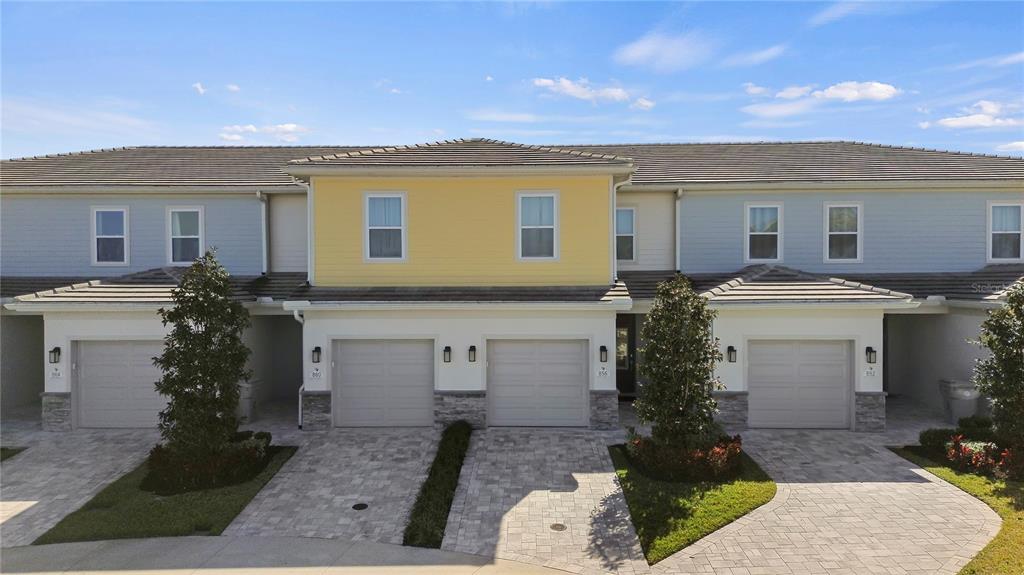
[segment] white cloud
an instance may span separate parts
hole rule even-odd
[[[714,52],[715,42],[699,32],[693,32],[677,35],[669,35],[657,32],[650,32],[642,37],[617,49],[613,59],[620,64],[644,67],[663,73],[675,72],[691,68],[707,60]]]
[[[87,135],[94,139],[100,136],[108,136],[121,140],[128,138],[135,140],[153,138],[157,131],[153,123],[142,118],[113,111],[110,105],[92,107],[79,103],[64,105],[42,103],[34,99],[22,99],[14,97],[5,97],[0,102],[2,111],[4,131],[30,134],[34,137],[45,136],[74,136]]]
[[[483,79],[487,82],[491,82],[495,79],[492,76],[488,75]]]
[[[630,107],[636,109],[645,110],[643,111],[649,110],[655,107],[656,103],[649,99],[642,97],[636,99]]]
[[[996,151],[1007,152],[1024,152],[1024,141],[1014,141],[996,146]]]
[[[768,93],[769,89],[765,87],[761,86],[748,82],[743,84],[745,92],[750,95],[763,95]]]
[[[593,87],[586,78],[581,78],[575,82],[563,77],[557,78],[534,78],[532,82],[534,86],[545,89],[553,93],[593,102],[604,101],[625,101],[630,98],[629,93],[620,87]]]
[[[203,85],[201,82],[196,82],[191,85],[191,87],[200,95],[204,95],[207,91],[207,90]]]
[[[864,3],[854,2],[837,2],[815,13],[808,21],[809,27],[817,27],[837,21],[855,13],[862,12],[865,8]]]
[[[241,91],[241,87],[236,84],[228,84],[224,87],[230,92],[232,92],[236,93]]]
[[[728,67],[752,66],[764,63],[779,57],[786,51],[786,46],[781,44],[752,52],[735,54],[727,58],[723,61],[723,65]]]
[[[979,67],[1001,67],[1011,65],[1024,63],[1024,51],[1014,53],[986,58],[963,63],[952,67],[957,70]]]
[[[997,102],[986,100],[979,100],[970,107],[962,109],[960,115],[942,118],[934,122],[919,122],[919,128],[926,129],[935,126],[953,129],[989,128],[999,128],[1014,127],[1024,125],[1024,120],[1006,115],[1009,106]]]
[[[786,99],[795,99],[803,97],[809,94],[814,87],[810,85],[805,86],[788,86],[775,94],[775,98]]]
[[[762,118],[779,118],[797,115],[804,113],[812,109],[818,105],[819,101],[815,99],[805,98],[805,99],[782,102],[762,103],[748,105],[741,108],[742,111],[748,114]]]
[[[389,91],[389,93],[394,94],[401,94],[402,92],[400,89],[396,88],[390,88]]]
[[[890,99],[901,93],[901,90],[892,85],[873,81],[861,82],[848,81],[835,84],[825,89],[812,93],[815,97],[819,98],[840,100],[846,102],[865,100],[881,101]]]
[[[224,126],[219,135],[223,140],[232,141],[243,141],[246,134],[253,135],[266,135],[276,140],[290,143],[298,141],[301,136],[309,131],[308,127],[293,123],[280,124],[257,126],[252,124]]]

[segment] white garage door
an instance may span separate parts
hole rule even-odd
[[[333,349],[335,425],[349,427],[424,426],[433,425],[433,380],[434,346],[431,340],[345,340],[335,342]]]
[[[83,341],[77,343],[77,389],[78,427],[110,428],[119,427],[127,428],[156,426],[159,421],[158,413],[166,407],[166,398],[156,392],[154,384],[161,376],[160,370],[152,364],[152,358],[162,353],[162,341]]]
[[[748,360],[749,414],[747,423],[752,427],[789,428],[849,428],[850,398],[852,394],[850,345],[848,341],[780,341],[753,341],[749,343]]]
[[[492,340],[488,342],[488,385],[489,409],[488,424],[496,426],[585,426],[589,424],[588,401],[588,342],[578,340],[524,341]]]

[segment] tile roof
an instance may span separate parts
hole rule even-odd
[[[711,302],[719,304],[754,303],[857,303],[910,301],[913,295],[876,287],[862,283],[810,274],[787,267],[774,265],[756,265],[743,269],[737,277],[704,291],[702,295],[708,297]]]
[[[632,164],[631,160],[605,152],[582,151],[568,147],[557,148],[514,143],[496,140],[476,138],[444,141],[419,145],[373,148],[330,155],[313,156],[290,161],[293,166],[313,165],[324,166],[380,167],[488,167],[587,166],[616,165],[627,167]]]
[[[63,276],[5,276],[0,278],[0,298],[5,299],[21,295],[87,282],[93,278],[85,277]]]
[[[1006,290],[1015,283],[1024,281],[1024,264],[993,264],[972,272],[912,273],[880,274],[846,274],[847,279],[914,294],[918,298],[925,298],[929,296],[942,296],[954,300],[962,300],[989,301],[1002,299]]]

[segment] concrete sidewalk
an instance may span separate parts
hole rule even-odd
[[[565,574],[563,571],[475,555],[370,542],[290,537],[182,537],[104,541],[5,548],[0,553],[0,573],[102,573],[107,572],[185,575],[189,574],[320,575],[386,574],[519,575]]]

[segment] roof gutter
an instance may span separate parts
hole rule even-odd
[[[170,194],[180,195],[186,194],[209,195],[207,194],[248,195],[255,193],[300,193],[304,191],[303,187],[297,183],[287,184],[241,185],[123,185],[119,184],[99,185],[3,185],[1,189],[4,194],[17,194],[22,195],[43,194],[47,195],[64,194],[72,195],[89,194],[118,195],[123,194],[145,194],[149,195]]]
[[[932,191],[944,189],[997,189],[1024,190],[1024,179],[940,179],[900,180],[864,179],[862,180],[817,180],[795,181],[761,180],[739,181],[683,181],[671,183],[632,183],[622,188],[623,192],[674,192],[682,185],[686,186],[686,193],[700,192],[743,191],[810,191],[855,189],[869,191],[882,191],[894,189],[907,190]]]
[[[419,176],[426,177],[477,176],[557,175],[632,174],[635,166],[631,163],[618,165],[597,165],[494,166],[454,166],[450,167],[408,166],[359,166],[314,164],[310,165],[300,164],[290,164],[284,168],[285,173],[305,179],[311,176]]]
[[[402,310],[453,310],[457,311],[502,310],[512,310],[519,311],[531,309],[547,311],[626,311],[632,308],[633,300],[628,298],[609,302],[489,302],[473,301],[417,302],[373,301],[349,302],[334,301],[330,302],[290,301],[283,302],[283,309],[295,312],[310,310],[325,311],[379,311]]]

